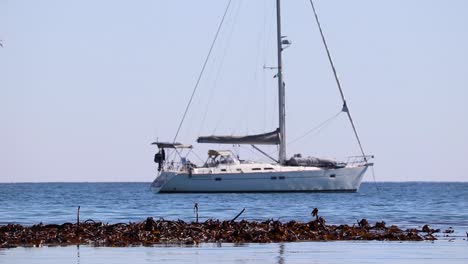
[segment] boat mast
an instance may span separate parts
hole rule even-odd
[[[276,0],[277,22],[277,47],[278,65],[277,80],[278,78],[279,106],[278,110],[279,114],[279,131],[280,135],[279,156],[279,163],[284,164],[286,160],[286,144],[285,121],[285,87],[283,79],[282,68],[282,50],[283,50],[282,46],[281,23],[280,0]]]

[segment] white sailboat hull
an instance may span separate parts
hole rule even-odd
[[[277,71],[276,76],[278,83],[278,128],[273,132],[251,135],[215,135],[198,137],[197,142],[202,143],[238,145],[250,145],[258,151],[276,162],[272,164],[239,160],[238,156],[228,150],[208,150],[208,160],[199,168],[181,155],[177,149],[191,149],[192,146],[175,142],[192,100],[193,94],[189,101],[173,142],[154,142],[160,150],[156,155],[154,160],[158,163],[158,177],[153,181],[152,188],[157,192],[176,192],[180,193],[189,192],[289,192],[324,192],[328,191],[343,192],[356,192],[359,188],[364,174],[370,164],[362,147],[335,70],[335,77],[342,100],[342,112],[346,112],[361,150],[360,162],[353,162],[339,163],[334,160],[311,157],[303,157],[299,154],[294,155],[291,159],[287,160],[286,151],[286,132],[285,84],[283,78],[282,51],[292,43],[281,34],[281,23],[280,0],[276,4],[276,31],[278,67],[274,67]],[[278,145],[278,161],[260,149],[256,145]],[[173,160],[166,160],[164,148],[176,149],[176,152],[181,159],[179,164]],[[313,5],[312,6],[317,22],[332,68],[335,69]],[[211,48],[204,63],[208,62],[211,52]],[[199,82],[195,86],[194,93]],[[216,37],[211,46],[215,43]],[[224,20],[224,16],[220,26]]]
[[[162,171],[152,184],[152,188],[155,192],[164,193],[192,193],[225,192],[354,192],[358,191],[364,174],[367,169],[367,165],[331,169],[302,167],[284,167],[289,169],[282,171],[269,171],[242,173],[237,172],[231,173],[202,173],[192,174],[185,172]]]

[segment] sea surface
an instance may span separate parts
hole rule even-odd
[[[312,220],[311,211],[316,207],[329,224],[346,224],[351,225],[365,217],[369,222],[384,221],[389,225],[394,224],[404,228],[414,227],[419,228],[426,224],[443,231],[450,228],[456,231],[447,238],[442,232],[437,242],[315,242],[252,244],[202,244],[197,246],[183,247],[176,245],[160,245],[153,247],[99,248],[83,246],[0,249],[0,263],[151,263],[155,262],[170,263],[366,263],[468,263],[468,243],[467,239],[468,225],[468,183],[433,183],[411,182],[407,183],[363,183],[358,193],[272,193],[180,194],[155,194],[150,189],[150,183],[22,183],[0,184],[0,224],[19,223],[24,224],[76,222],[77,207],[80,206],[80,218],[112,223],[144,221],[148,217],[190,221],[195,221],[194,202],[199,204],[200,222],[212,218],[229,221],[245,208],[239,219],[253,220],[308,221]]]

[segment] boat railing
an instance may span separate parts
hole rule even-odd
[[[183,171],[187,171],[190,165],[189,163],[185,163],[172,161],[168,161],[164,163],[163,168],[164,171],[175,171],[179,172]]]
[[[361,156],[363,155],[359,156],[351,156],[347,158],[346,164],[349,166],[356,166],[370,164],[372,163],[369,163],[369,160],[374,158],[374,156],[372,155]]]

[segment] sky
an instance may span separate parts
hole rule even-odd
[[[57,182],[152,181],[156,175],[156,165],[152,162],[156,148],[149,144],[156,140],[171,142],[228,1],[201,0],[109,1],[42,1],[0,0],[0,99],[0,182]],[[316,0],[316,7],[352,114],[366,153],[375,155],[375,180],[380,181],[468,181],[468,111],[465,106],[468,98],[468,2],[461,0],[442,1],[364,0],[348,1]],[[233,0],[177,141],[194,145],[193,162],[203,162],[207,149],[230,147],[194,144],[198,136],[216,134],[233,135],[274,131],[277,126],[277,89],[273,71],[265,67],[276,67],[274,0],[241,1]],[[341,101],[308,0],[282,1],[283,34],[293,43],[283,53],[286,88],[287,134],[287,152],[341,159],[360,153],[346,116],[342,113],[319,129],[302,138],[304,134],[340,111]],[[235,147],[241,158],[260,158],[248,146]],[[262,147],[266,152],[276,155],[276,147]],[[364,181],[373,181],[372,173],[367,172]]]

